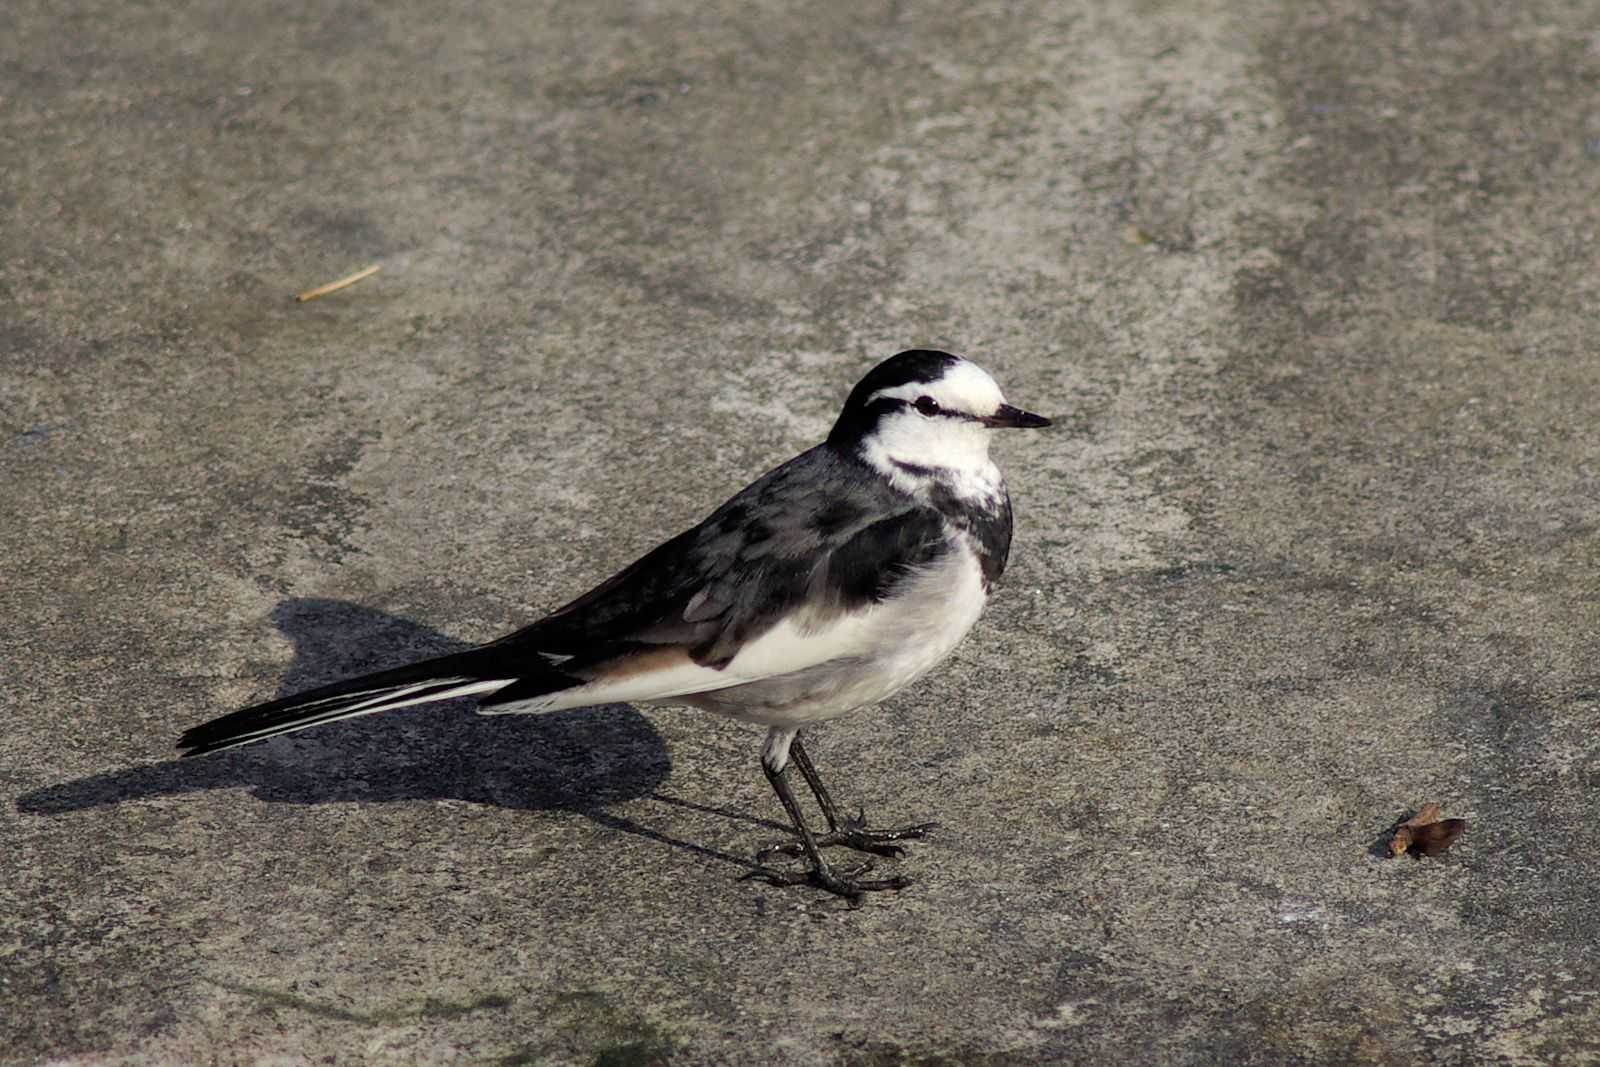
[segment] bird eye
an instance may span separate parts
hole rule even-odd
[[[932,397],[924,395],[917,398],[913,405],[919,413],[925,416],[933,416],[939,414],[941,410],[940,406]]]

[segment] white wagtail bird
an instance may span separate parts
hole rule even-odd
[[[842,819],[798,736],[803,729],[885,699],[919,678],[946,657],[971,629],[1008,560],[1013,516],[1003,477],[989,455],[990,430],[1049,426],[1049,420],[1008,405],[994,379],[976,364],[944,352],[913,349],[886,359],[855,385],[826,441],[763,475],[695,525],[540,621],[483,646],[339,682],[238,711],[186,731],[178,743],[190,756],[213,752],[328,722],[457,697],[476,696],[481,713],[532,713],[618,702],[688,705],[768,727],[761,763],[799,838],[760,855],[782,852],[808,860],[807,871],[760,867],[755,873],[777,884],[811,883],[856,901],[864,891],[903,888],[907,877],[864,878],[872,863],[835,871],[821,849],[838,844],[876,855],[899,855],[898,841],[923,836],[934,824],[870,831],[862,818]],[[808,827],[785,773],[791,761],[805,779],[828,827],[822,834]]]

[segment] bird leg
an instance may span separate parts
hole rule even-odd
[[[893,842],[923,838],[939,824],[931,822],[913,825],[894,830],[868,831],[863,807],[854,819],[840,817],[831,796],[821,780],[798,736],[791,743],[790,756],[813,793],[828,825],[830,831],[815,838],[818,846],[842,845],[861,851],[892,857],[902,855],[904,850]]]
[[[809,871],[784,871],[763,867],[754,870],[746,877],[760,877],[776,885],[814,884],[858,904],[863,892],[905,888],[911,880],[902,875],[881,879],[861,879],[873,867],[870,861],[845,871],[835,872],[822,856],[818,840],[807,826],[786,777],[787,767],[775,771],[763,762],[763,769],[791,820],[800,839],[798,846],[791,854],[802,854],[812,863]],[[781,846],[776,849],[763,850],[761,857],[773,851],[789,852],[792,846]]]
[[[787,766],[775,771],[763,760],[763,769],[795,827],[799,840],[770,847],[758,854],[758,860],[777,853],[808,858],[813,870],[806,872],[784,872],[763,868],[754,873],[776,884],[813,883],[856,901],[863,891],[903,888],[910,880],[906,876],[862,881],[859,876],[871,869],[871,861],[841,874],[835,874],[823,858],[820,849],[830,845],[842,845],[881,856],[900,856],[904,851],[894,842],[924,837],[936,824],[928,823],[887,831],[866,830],[864,816],[841,819],[834,802],[797,736],[791,743],[788,753],[813,793],[828,825],[828,832],[814,835],[805,822],[787,779]]]

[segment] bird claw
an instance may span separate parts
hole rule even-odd
[[[938,824],[933,822],[918,824],[894,830],[872,831],[867,829],[863,812],[853,819],[846,819],[843,827],[819,835],[814,839],[819,847],[839,845],[875,855],[891,858],[902,856],[905,851],[895,842],[925,838],[932,831],[938,828]],[[804,854],[804,845],[798,841],[774,844],[759,851],[756,859],[763,860],[774,855],[800,856]]]
[[[863,875],[872,869],[873,865],[870,861],[837,874],[825,865],[802,871],[786,871],[761,866],[743,875],[744,879],[759,878],[778,886],[812,885],[845,898],[853,906],[859,906],[863,893],[902,889],[911,884],[911,879],[903,874],[879,879],[861,879]]]

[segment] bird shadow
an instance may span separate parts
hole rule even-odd
[[[199,758],[186,758],[106,772],[37,789],[18,798],[16,809],[25,814],[56,815],[140,799],[246,786],[267,802],[312,805],[344,801],[383,802],[452,799],[513,809],[572,811],[612,828],[752,869],[750,861],[675,838],[604,810],[607,805],[648,797],[681,807],[687,803],[656,793],[672,770],[664,741],[650,721],[628,705],[615,704],[528,715],[478,715],[471,700],[453,700],[354,719]],[[280,686],[281,697],[338,679],[466,649],[471,646],[395,616],[344,601],[292,598],[275,608],[270,618],[294,644],[295,656]],[[701,809],[738,821],[746,816],[714,809]]]

